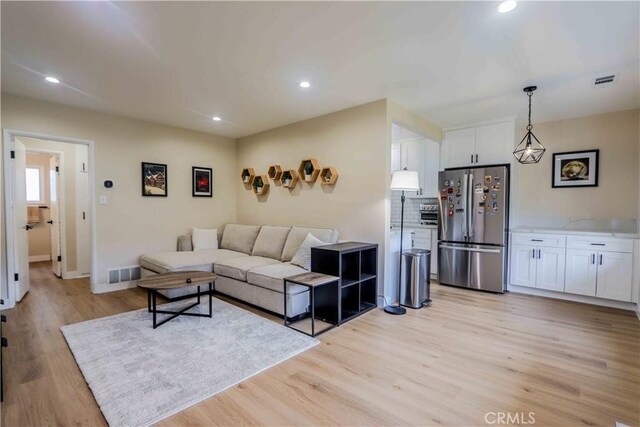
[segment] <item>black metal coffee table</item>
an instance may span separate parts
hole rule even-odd
[[[138,287],[142,288],[147,290],[148,302],[148,311],[153,314],[153,328],[156,328],[180,315],[186,316],[205,317],[212,318],[212,296],[215,290],[215,282],[217,278],[216,274],[208,272],[196,271],[189,271],[185,272],[176,272],[160,274],[144,278],[138,281]],[[180,289],[193,286],[197,284],[197,301],[183,309],[178,311],[158,310],[156,302],[158,290]],[[208,285],[209,313],[187,313],[188,310],[199,305],[201,301],[200,288],[201,285]],[[157,323],[157,314],[171,314],[167,318]]]

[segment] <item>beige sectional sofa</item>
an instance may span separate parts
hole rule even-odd
[[[216,283],[216,291],[279,314],[284,314],[284,278],[306,272],[303,268],[289,263],[309,232],[320,240],[330,243],[338,242],[338,232],[333,229],[297,227],[257,226],[234,224],[227,224],[219,239],[219,249],[208,249],[193,251],[191,236],[181,236],[178,241],[178,251],[155,253],[143,255],[140,259],[143,277],[167,272],[197,270],[215,272],[218,276]],[[290,285],[287,289],[287,314],[292,317],[305,313],[309,306],[309,297],[307,288],[297,285]],[[198,292],[196,287],[162,292],[169,298],[175,298]]]

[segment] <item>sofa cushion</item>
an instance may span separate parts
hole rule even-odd
[[[312,270],[311,269],[311,248],[321,246],[329,244],[318,239],[310,233],[309,233],[303,241],[299,247],[296,253],[291,261],[290,260],[291,264],[296,265],[308,271]]]
[[[224,229],[220,247],[226,249],[244,253],[250,255],[252,251],[255,242],[260,230],[261,226],[256,226],[233,224],[227,224]]]
[[[252,252],[252,256],[260,256],[280,260],[284,245],[291,228],[292,227],[262,226],[255,242]]]
[[[143,268],[159,273],[165,273],[175,271],[185,271],[189,270],[204,271],[213,271],[213,264],[219,261],[234,258],[243,258],[248,256],[242,253],[223,249],[209,249],[195,252],[191,251],[163,252],[143,255],[140,259],[140,263]]]
[[[193,227],[192,232],[192,241],[193,251],[197,251],[209,249],[218,249],[218,239],[217,237],[218,233],[217,229],[202,229]]]
[[[246,281],[248,271],[254,268],[272,264],[278,264],[281,262],[274,259],[256,256],[249,256],[247,257],[233,258],[214,263],[214,273],[241,281]]]
[[[309,233],[310,233],[317,238],[322,241],[330,243],[336,243],[338,239],[338,231],[333,229],[316,228],[296,227],[294,226],[288,235],[283,250],[281,258],[282,261],[287,262],[293,258],[299,247]]]
[[[279,263],[255,268],[250,270],[247,274],[247,282],[253,285],[281,293],[284,293],[284,278],[308,272],[300,267],[287,263]],[[309,288],[296,284],[287,284],[287,294],[289,295],[307,291]]]

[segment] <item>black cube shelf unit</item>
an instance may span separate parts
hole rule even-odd
[[[311,248],[311,271],[340,277],[340,297],[338,302],[340,316],[338,325],[358,316],[376,307],[377,297],[377,272],[378,244],[355,242],[345,242]]]

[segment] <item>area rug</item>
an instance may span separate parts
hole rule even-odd
[[[108,423],[112,426],[148,426],[177,413],[318,344],[317,340],[222,301],[213,299],[213,317],[180,316],[154,330],[152,326],[151,314],[145,309],[65,326],[61,330]],[[194,302],[191,300],[166,304],[162,308],[173,310]],[[208,301],[204,297],[202,304],[191,309],[204,313],[208,312]]]

